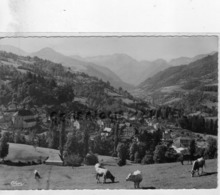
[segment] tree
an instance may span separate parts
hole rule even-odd
[[[164,163],[166,160],[165,154],[167,150],[167,147],[163,145],[157,145],[155,149],[153,159],[155,163]]]
[[[140,163],[141,161],[141,159],[139,151],[136,151],[134,155],[134,162],[136,163]]]
[[[189,150],[189,152],[190,154],[192,160],[196,151],[196,143],[194,139],[190,141]]]
[[[125,165],[126,163],[127,152],[127,148],[125,144],[123,143],[119,143],[117,147],[117,151],[119,159],[118,165],[119,164],[121,166]]]
[[[3,134],[3,135],[0,140],[0,156],[3,160],[4,162],[4,158],[8,155],[9,147],[9,146],[6,134]]]
[[[146,151],[146,153],[144,157],[141,162],[141,164],[152,164],[154,162],[153,159],[153,155],[151,151]]]
[[[205,156],[211,159],[217,157],[215,156],[217,153],[217,140],[211,137],[210,136],[207,140],[208,145],[205,151]]]
[[[129,150],[129,159],[132,161],[134,161],[134,157],[135,153],[138,149],[138,146],[136,142],[132,142],[134,143],[131,143]]]

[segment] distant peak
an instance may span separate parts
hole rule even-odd
[[[55,50],[49,47],[46,47],[41,49],[37,52],[57,52]]]

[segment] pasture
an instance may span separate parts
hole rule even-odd
[[[106,168],[108,168],[116,178],[115,183],[111,183],[107,180],[108,183],[104,184],[98,184],[96,183],[94,166],[68,167],[49,165],[36,165],[20,167],[3,165],[0,165],[0,190],[17,190],[22,189],[26,190],[31,189],[133,189],[133,183],[124,181],[129,172],[132,172],[138,169],[143,173],[143,180],[140,185],[144,189],[194,189],[211,189],[217,187],[217,160],[207,160],[206,162],[207,166],[204,175],[199,177],[191,177],[190,172],[191,168],[191,164],[182,165],[178,163],[155,164],[149,165],[131,164],[121,167],[117,166],[113,157],[100,157],[104,163]],[[42,177],[39,181],[35,181],[33,172],[36,168]],[[22,184],[21,186],[12,186],[11,181],[16,181]]]
[[[60,151],[53,149],[39,147],[35,148],[31,145],[9,143],[9,153],[5,159],[5,160],[9,160],[13,162],[17,162],[19,161],[23,162],[32,161],[44,160],[45,159],[50,155],[58,155]]]

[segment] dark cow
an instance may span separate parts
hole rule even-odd
[[[184,154],[182,155],[181,155],[179,159],[182,165],[184,165],[184,161],[188,161],[188,165],[189,163],[192,164],[192,162],[202,156],[194,155],[193,156],[189,154]]]
[[[202,157],[194,161],[192,167],[191,174],[192,178],[197,171],[198,175],[199,176],[200,176],[199,171],[200,167],[202,171],[201,174],[203,173],[203,167],[205,167],[205,159]]]
[[[138,171],[134,171],[134,172],[129,174],[126,179],[126,181],[130,181],[134,182],[134,188],[137,189],[135,188],[140,188],[140,184],[143,179],[143,177],[141,171],[137,170]]]
[[[188,161],[188,165],[190,161],[191,165],[192,163],[192,156],[188,154],[184,154],[180,156],[180,161],[183,166],[184,162],[184,161]]]
[[[41,178],[41,177],[38,171],[36,170],[34,171],[35,179],[37,179],[37,180]]]
[[[105,168],[98,163],[95,165],[96,175],[97,184],[98,183],[100,183],[100,177],[101,177],[105,178],[103,179],[103,183],[106,183],[106,179],[110,179],[112,182],[113,183],[115,182],[115,178],[108,169]]]

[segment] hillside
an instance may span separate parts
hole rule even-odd
[[[20,49],[13,46],[7,45],[0,45],[0,51],[10,52],[19,56],[32,56],[32,57],[36,56],[42,59],[50,60],[51,61],[57,63],[59,63],[66,67],[71,69],[71,71],[76,72],[82,72],[91,76],[94,76],[106,82],[109,81],[113,86],[117,88],[121,87],[124,89],[129,90],[134,89],[132,85],[122,81],[116,74],[106,67],[106,68],[95,65],[97,64],[87,62],[82,58],[78,56],[66,56],[48,47],[33,53],[28,53]]]
[[[4,165],[0,165],[0,173],[2,177],[0,177],[0,190],[10,190],[14,189],[19,190],[49,189],[54,190],[58,189],[62,190],[67,189],[127,189],[134,189],[132,182],[125,181],[125,179],[129,173],[139,169],[143,175],[143,180],[139,186],[143,189],[213,189],[217,188],[217,160],[207,160],[206,163],[207,166],[203,175],[199,177],[191,177],[190,172],[192,165],[188,164],[184,165],[177,163],[155,164],[151,165],[140,165],[134,164],[121,167],[114,164],[104,166],[109,169],[116,178],[116,183],[110,183],[108,179],[106,184],[97,184],[95,177],[95,171],[94,166],[84,166],[72,168],[73,167],[63,167],[48,165],[40,165],[20,167],[13,167]],[[39,182],[35,181],[33,172],[36,168],[42,177]],[[11,181],[17,181],[23,185],[20,186],[11,186]],[[108,159],[112,158],[112,161],[116,161],[111,157]]]
[[[170,60],[169,63],[171,66],[187,65],[188,64],[203,58],[209,55],[211,55],[215,53],[216,52],[212,52],[209,54],[203,54],[197,55],[193,57],[181,57]]]
[[[40,58],[49,60],[56,63],[60,63],[64,66],[66,67],[70,67],[72,71],[84,72],[85,73],[91,76],[94,76],[105,81],[109,81],[113,86],[117,88],[121,87],[125,89],[131,89],[133,85],[130,85],[122,81],[116,74],[106,67],[101,67],[93,63],[88,63],[79,59],[76,59],[72,57],[66,56],[58,52],[57,52],[50,48],[44,48],[37,52],[31,54],[31,56],[36,56]]]
[[[59,105],[65,102],[69,102],[74,97],[84,98],[85,100],[84,106],[94,109],[100,108],[111,109],[111,108],[118,109],[125,108],[126,106],[120,99],[126,98],[133,102],[134,98],[125,90],[121,89],[116,89],[109,84],[111,83],[102,81],[96,77],[92,77],[82,72],[75,72],[61,64],[41,59],[37,57],[29,57],[20,56],[10,53],[4,52],[0,52],[0,80],[2,89],[0,95],[0,104],[6,105],[15,100],[19,104],[27,104],[41,106],[45,104],[48,105]],[[120,98],[114,97],[105,92],[107,90],[116,93]],[[96,72],[91,65],[90,70]],[[105,69],[101,67],[100,69]],[[114,80],[116,83],[116,78]]]
[[[59,156],[59,151],[54,149],[48,148],[37,147],[36,149],[31,145],[9,143],[9,153],[7,157],[5,159],[6,161],[9,160],[12,162],[19,162],[17,161],[24,162],[33,162],[31,161],[37,162],[40,160],[44,161],[45,159],[51,155],[55,155]]]
[[[218,72],[218,55],[216,52],[215,54],[207,56],[201,59],[195,61],[187,65],[176,66],[168,68],[158,73],[154,76],[146,80],[139,85],[136,89],[133,94],[137,96],[147,98],[160,104],[172,104],[180,101],[184,99],[188,99],[188,95],[190,95],[197,94],[200,98],[196,100],[201,100],[200,104],[210,104],[213,102],[217,102],[217,94]]]

